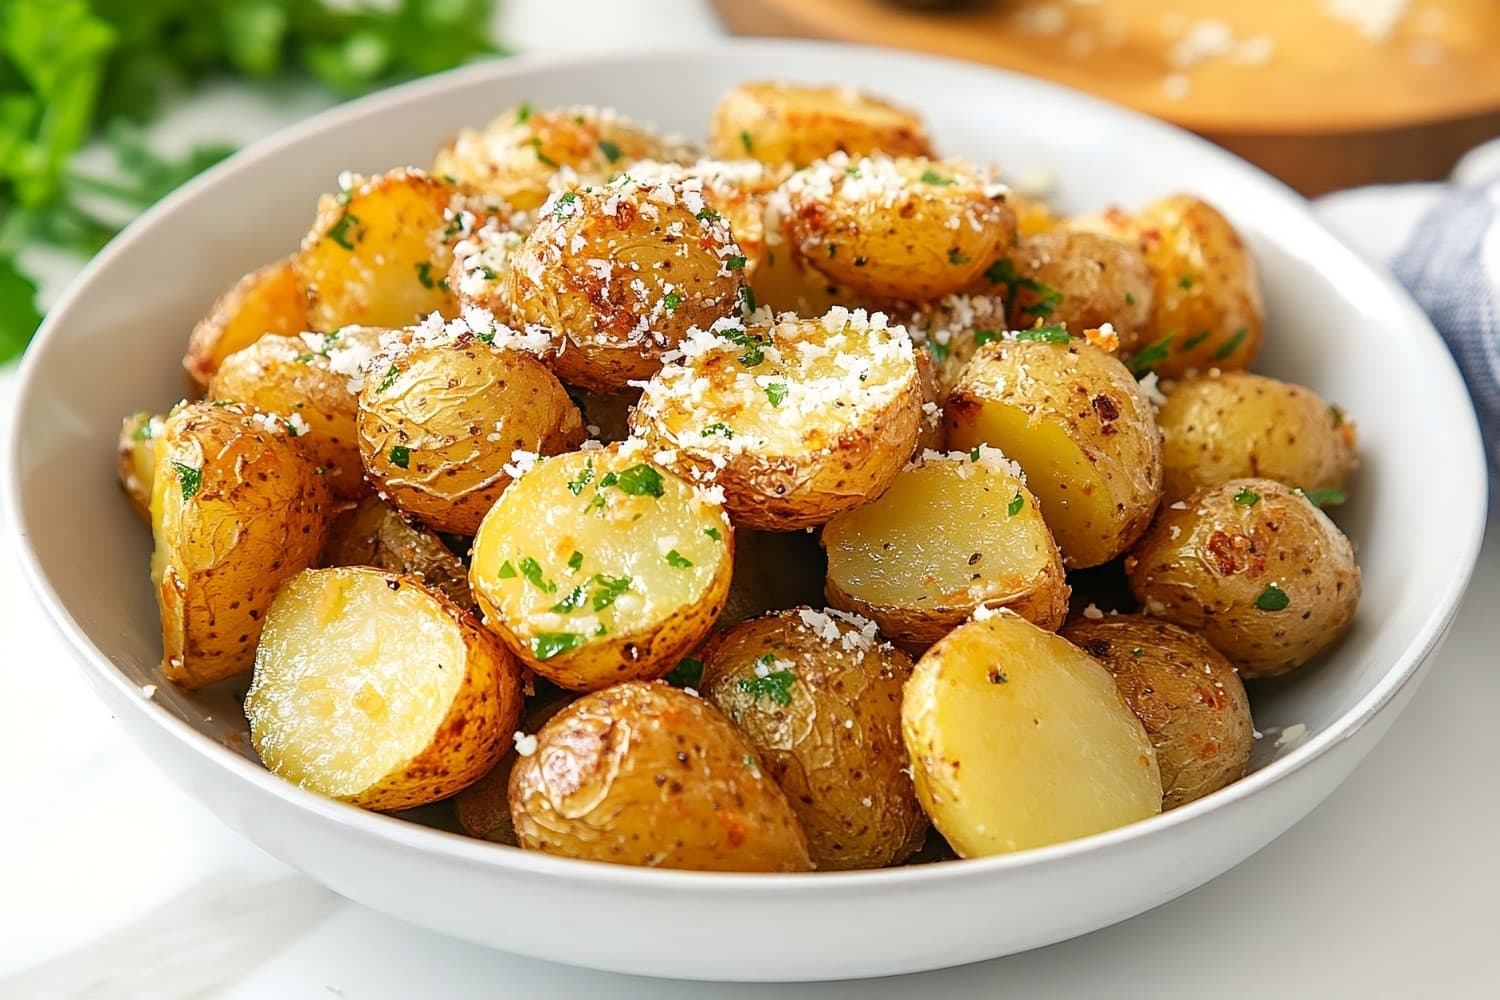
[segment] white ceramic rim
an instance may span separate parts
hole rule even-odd
[[[779,893],[800,888],[852,893],[987,876],[1061,860],[1145,838],[1257,794],[1316,760],[1376,716],[1412,678],[1452,622],[1477,560],[1486,522],[1487,468],[1477,420],[1469,404],[1466,418],[1443,425],[1473,459],[1459,472],[1468,487],[1460,497],[1450,497],[1442,516],[1463,522],[1459,548],[1443,555],[1456,569],[1423,624],[1375,687],[1339,718],[1298,747],[1222,790],[1166,813],[1116,829],[1059,844],[992,857],[873,870],[791,874],[719,873],[646,868],[567,858],[495,844],[346,805],[290,784],[197,730],[145,697],[86,635],[45,579],[21,517],[20,422],[14,419],[7,435],[4,494],[6,526],[19,542],[18,557],[37,597],[77,653],[121,699],[173,735],[185,751],[202,755],[263,792],[365,839],[438,854],[455,863],[515,869],[533,875],[580,879],[614,887],[699,892]],[[466,67],[418,80],[335,107],[253,144],[192,181],[144,213],[85,267],[52,309],[20,364],[14,414],[25,409],[39,355],[98,271],[131,250],[139,235],[176,210],[179,202],[230,174],[253,170],[284,147],[333,124],[382,115],[386,110],[444,89],[483,80],[501,82],[540,69],[618,62],[628,65],[669,63],[678,50],[663,47],[622,51],[517,56]],[[1196,144],[1239,170],[1257,173],[1297,202],[1310,225],[1327,234],[1299,194],[1235,156],[1179,128],[1066,87],[979,64],[884,48],[791,40],[735,39],[697,46],[695,56],[716,55],[750,64],[756,55],[791,49],[835,49],[882,58],[901,58],[1009,77],[1011,84],[1102,113],[1133,119],[1145,143],[1153,134]],[[1397,318],[1431,341],[1433,360],[1454,399],[1469,401],[1466,386],[1447,348],[1424,314],[1396,282],[1340,244],[1329,251],[1347,255],[1346,265],[1368,272],[1398,299],[1406,314]]]

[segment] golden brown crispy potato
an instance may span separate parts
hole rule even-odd
[[[878,156],[855,159],[838,153],[791,176],[775,200],[791,243],[811,265],[834,282],[864,294],[907,301],[923,301],[962,291],[978,279],[992,261],[1015,242],[1015,219],[991,173],[961,161]]]
[[[667,673],[707,634],[722,609],[730,582],[735,537],[723,509],[686,481],[653,463],[645,449],[631,444],[576,452],[543,460],[508,487],[483,522],[474,541],[470,583],[488,624],[531,669],[557,684],[573,690],[596,690],[623,680],[655,679]]]
[[[1254,727],[1244,687],[1232,664],[1202,638],[1177,626],[1143,616],[1115,615],[1094,619],[1074,619],[1060,633],[1111,672],[1122,696],[1144,726],[1155,749],[1164,791],[1163,810],[1168,810],[1204,796],[1243,777],[1254,741]]]
[[[922,418],[921,390],[914,354],[904,329],[889,326],[884,315],[836,308],[819,320],[784,316],[770,326],[741,326],[728,319],[684,342],[684,359],[664,367],[648,384],[631,418],[631,428],[683,476],[720,486],[736,524],[768,530],[792,530],[820,524],[882,492],[911,455]]]
[[[265,334],[293,335],[311,328],[307,296],[298,281],[293,257],[289,256],[246,275],[215,301],[207,316],[194,327],[183,364],[191,380],[200,390],[205,388],[224,358],[248,346]]]
[[[924,123],[917,113],[848,87],[813,86],[776,82],[747,82],[721,97],[710,122],[709,153],[721,159],[748,157],[772,164],[790,164],[801,168],[838,151],[855,156],[880,153],[896,156],[930,156],[931,146]]]
[[[509,806],[509,780],[515,763],[520,758],[515,739],[509,739],[499,760],[484,777],[461,791],[453,800],[455,816],[462,830],[470,836],[514,847],[519,846]],[[522,713],[517,732],[522,736],[534,733],[556,714],[577,699],[575,694],[550,687],[547,692],[527,703]]]
[[[1234,370],[1247,368],[1257,355],[1263,335],[1264,310],[1256,263],[1236,230],[1212,205],[1191,195],[1176,195],[1153,202],[1133,217],[1115,208],[1096,218],[1071,220],[1070,227],[1101,232],[1139,245],[1152,273],[1155,286],[1149,337],[1142,335],[1132,363],[1137,371],[1154,370],[1164,377],[1211,369]]]
[[[145,412],[139,412],[124,418],[117,442],[117,471],[120,484],[136,514],[149,525],[151,521],[150,505],[156,458],[156,446],[153,439],[160,433],[164,425],[163,417]]]
[[[973,452],[927,453],[903,471],[877,500],[836,517],[823,529],[822,544],[828,553],[827,597],[831,605],[872,618],[884,633],[910,652],[919,654],[967,619],[978,606],[1005,607],[1052,632],[1061,625],[1067,612],[1069,590],[1058,548],[1018,469],[993,448],[978,446]]]
[[[319,559],[321,567],[364,566],[378,568],[392,573],[419,577],[429,589],[442,594],[459,608],[472,609],[474,602],[468,585],[466,565],[437,536],[418,522],[411,520],[377,497],[370,496],[339,514],[332,523]]]
[[[768,257],[767,207],[770,196],[791,173],[790,167],[769,165],[754,160],[736,159],[732,160],[705,160],[690,164],[645,162],[632,165],[630,176],[640,182],[679,182],[684,190],[700,193],[709,214],[717,213],[729,227],[732,236],[746,262],[741,271],[745,282],[758,282]]]
[[[640,182],[626,175],[606,187],[569,190],[545,203],[537,223],[516,255],[511,270],[511,295],[519,322],[552,338],[556,352],[552,367],[563,381],[605,394],[624,389],[630,381],[649,378],[660,367],[663,353],[674,350],[692,328],[705,328],[742,307],[742,273],[747,262],[722,219],[710,213],[700,191],[684,186],[682,179]]]
[[[709,703],[663,683],[626,682],[580,698],[551,719],[536,735],[533,752],[520,758],[511,773],[510,796],[514,828],[521,847],[588,860],[655,867],[715,871],[807,871],[811,866],[806,838],[785,797],[744,735]]]
[[[902,686],[912,671],[910,658],[877,638],[873,623],[851,616],[803,607],[744,622],[713,640],[703,654],[702,693],[744,730],[767,769],[783,789],[807,836],[812,860],[818,870],[876,868],[899,863],[921,846],[928,822],[916,800],[901,739]]]
[[[1243,477],[1264,477],[1311,491],[1340,491],[1356,461],[1355,424],[1311,390],[1293,384],[1243,372],[1229,372],[1184,380],[1175,386],[1156,416],[1163,435],[1164,498],[1169,501],[1185,497],[1197,488]]]
[[[1123,364],[1093,344],[1067,339],[1061,328],[1044,328],[1011,335],[981,347],[960,378],[945,407],[949,446],[961,451],[982,443],[997,447],[1021,466],[1069,569],[1100,565],[1120,554],[1147,529],[1160,496],[1162,469],[1159,437],[1148,400]]]
[[[537,342],[493,323],[485,313],[469,312],[463,321],[425,324],[410,342],[391,345],[372,361],[358,395],[358,439],[365,472],[386,499],[436,530],[471,536],[511,479],[517,452],[550,455],[575,447],[584,440],[583,420],[561,384],[531,350]]]
[[[1003,612],[956,628],[917,662],[903,700],[903,732],[918,796],[935,825],[961,857],[985,856],[1052,844],[1108,830],[1161,812],[1162,785],[1152,745],[1142,725],[1123,701],[1109,672],[1067,641],[1012,614]]]
[[[1000,338],[1009,326],[1004,300],[994,295],[948,295],[920,306],[906,316],[904,323],[920,353],[928,355],[935,366],[941,406],[956,383],[963,370],[979,347]]]
[[[289,432],[304,437],[336,500],[358,499],[371,491],[363,475],[356,430],[357,404],[349,382],[363,378],[363,367],[379,351],[384,330],[370,327],[346,327],[328,334],[306,334],[295,337],[268,335],[224,360],[209,385],[208,395],[210,399],[242,402],[262,412],[285,418]]]
[[[516,323],[511,272],[516,256],[525,239],[525,233],[491,222],[455,244],[448,282],[455,293],[460,309],[474,307],[488,312],[507,325]]]
[[[805,532],[770,532],[741,528],[736,530],[734,560],[730,588],[715,627],[722,629],[765,614],[796,606],[823,603],[823,585],[827,564],[816,537]]]
[[[1361,591],[1360,575],[1349,540],[1310,500],[1285,486],[1270,479],[1238,479],[1201,490],[1164,508],[1148,533],[1135,545],[1125,563],[1132,591],[1147,613],[1201,633],[1248,678],[1277,675],[1296,668],[1336,641],[1352,622]]]
[[[521,708],[520,671],[503,646],[469,614],[417,580],[363,566],[306,570],[285,583],[271,605],[255,658],[255,674],[244,704],[253,746],[270,771],[300,786],[352,804],[379,810],[405,809],[442,799],[482,777],[498,760],[515,727]]]
[[[326,534],[331,499],[303,440],[289,436],[283,422],[239,405],[192,403],[171,413],[157,437],[151,507],[154,542],[152,573],[161,614],[165,676],[184,689],[194,689],[250,669],[266,612],[280,583],[313,564]]]
[[[527,103],[503,112],[482,130],[464,129],[435,156],[433,174],[450,176],[526,212],[538,208],[558,186],[597,185],[629,169],[638,160],[691,161],[697,157],[679,137],[664,137],[607,109],[588,107],[533,108]]]

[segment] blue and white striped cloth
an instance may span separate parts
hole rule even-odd
[[[1373,187],[1337,193],[1319,200],[1317,207],[1325,222],[1357,250],[1388,267],[1432,319],[1463,372],[1480,421],[1490,465],[1492,490],[1500,497],[1500,139],[1472,151],[1457,167],[1449,183]]]

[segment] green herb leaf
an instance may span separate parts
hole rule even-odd
[[[552,213],[554,220],[560,220],[564,218],[569,214],[566,207],[576,202],[578,195],[574,192],[570,191],[561,195],[558,199]]]
[[[326,237],[347,250],[352,251],[361,239],[363,234],[358,217],[351,213],[345,212],[328,230]]]
[[[696,688],[701,682],[704,669],[704,664],[701,659],[694,657],[688,657],[681,660],[677,666],[664,677],[668,683],[680,688]]]
[[[193,499],[199,491],[202,481],[202,470],[174,461],[172,465],[178,477],[182,501],[187,501]]]
[[[558,602],[548,609],[550,613],[561,614],[569,613],[583,606],[586,599],[584,590],[582,586],[575,586]]]
[[[920,176],[921,182],[932,185],[941,186],[946,186],[955,183],[954,178],[944,176],[938,173],[933,168],[926,168]]]
[[[1024,507],[1025,503],[1024,495],[1018,490],[1008,504],[1007,509],[1007,517],[1013,517],[1020,513]]]
[[[628,468],[618,473],[618,488],[629,495],[659,498],[664,495],[664,485],[662,475],[653,467],[643,463]]]
[[[517,573],[514,567],[510,561],[506,560],[502,564],[497,572],[497,577],[501,579],[508,579],[517,577]]]
[[[738,134],[744,151],[748,155],[753,152],[753,141],[749,131],[743,130]]]
[[[1311,490],[1303,489],[1298,490],[1308,501],[1320,508],[1342,505],[1347,502],[1348,497],[1346,492],[1337,486],[1324,489],[1315,489]]]
[[[577,649],[587,642],[587,637],[576,633],[562,632],[540,632],[533,636],[531,645],[533,654],[538,660],[545,661],[564,653]]]
[[[400,372],[398,365],[392,363],[387,370],[384,375],[376,390],[377,393],[382,393],[389,389],[396,379]]]
[[[950,344],[931,339],[926,342],[926,346],[934,361],[940,364],[946,361],[950,354],[951,349]]]
[[[586,461],[584,468],[571,480],[567,483],[567,487],[574,496],[580,495],[586,486],[594,480],[594,467],[593,458],[589,457]]]
[[[1231,357],[1248,334],[1248,329],[1243,327],[1235,331],[1233,335],[1214,352],[1213,359],[1221,361]]]
[[[426,261],[421,261],[416,266],[416,271],[419,282],[427,289],[433,289],[435,285],[432,275],[432,266],[430,262]]]
[[[1000,331],[992,329],[985,329],[974,332],[973,341],[976,346],[982,346],[1002,338]]]
[[[705,437],[716,436],[727,438],[731,438],[734,436],[732,430],[725,424],[721,422],[716,422],[703,428],[701,435]]]
[[[722,534],[717,527],[710,527],[703,530],[703,534],[715,541],[722,541]]]
[[[1070,338],[1065,325],[1048,325],[1027,330],[1017,331],[1014,338],[1018,341],[1041,342],[1053,344],[1069,344]]]
[[[533,109],[529,102],[524,102],[517,107],[515,121],[516,124],[523,124],[532,117]]]
[[[1167,357],[1176,334],[1168,334],[1137,352],[1130,362],[1130,371],[1138,376],[1143,375]]]
[[[1270,583],[1256,599],[1255,606],[1258,610],[1269,612],[1278,612],[1287,608],[1290,602],[1287,593],[1274,583]]]
[[[1144,651],[1143,647],[1137,646],[1132,648],[1131,653],[1132,657],[1139,657],[1143,655]]]
[[[1183,352],[1190,351],[1201,344],[1212,335],[1212,331],[1206,329],[1189,337],[1182,342],[1179,349]]]
[[[953,265],[962,265],[970,262],[971,258],[961,252],[956,246],[948,250],[947,255],[948,262]]]
[[[665,557],[665,561],[674,568],[683,569],[693,567],[693,562],[684,557],[674,548],[669,551]]]
[[[743,269],[747,262],[747,258],[742,255],[732,255],[724,260],[724,267],[730,271],[735,271]]]
[[[570,570],[575,572],[581,568],[584,559],[583,552],[575,550],[571,555],[567,563]]]
[[[1193,288],[1194,280],[1192,275],[1188,274],[1183,274],[1178,280],[1179,287],[1185,290]]]
[[[613,604],[619,596],[625,593],[631,588],[631,577],[611,577],[600,574],[592,578],[595,588],[592,595],[592,607],[595,612],[602,611]]]
[[[1248,507],[1252,507],[1261,501],[1261,495],[1247,487],[1243,487],[1234,495],[1233,500],[1236,504]]]
[[[681,303],[681,296],[675,292],[669,292],[663,298],[663,304],[668,311],[675,311]]]
[[[778,407],[784,400],[788,393],[788,385],[785,383],[773,383],[765,384],[764,391],[767,399],[773,407]]]
[[[547,593],[555,593],[557,589],[557,584],[544,578],[543,572],[538,562],[531,557],[527,556],[521,558],[519,565],[522,576],[535,587]]]
[[[766,675],[739,679],[737,685],[740,690],[749,694],[756,699],[765,697],[782,706],[790,705],[792,698],[791,691],[796,677],[788,670],[779,670]]]
[[[389,459],[392,463],[400,468],[405,469],[409,468],[410,451],[408,447],[403,445],[397,445],[392,447],[389,453]]]
[[[598,148],[608,160],[612,164],[620,160],[623,154],[621,148],[614,142],[602,139],[598,143]]]

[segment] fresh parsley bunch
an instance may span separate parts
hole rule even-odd
[[[24,243],[36,242],[91,256],[119,230],[121,223],[233,150],[223,145],[202,146],[176,160],[155,155],[142,143],[139,124],[151,120],[169,95],[215,73],[263,79],[287,74],[308,75],[340,94],[353,95],[400,79],[443,70],[495,49],[489,34],[494,0],[0,0],[0,361],[22,352],[40,321],[35,284],[17,265],[14,255]],[[96,133],[110,142],[123,180],[109,180],[81,172],[73,164],[74,153]]]

